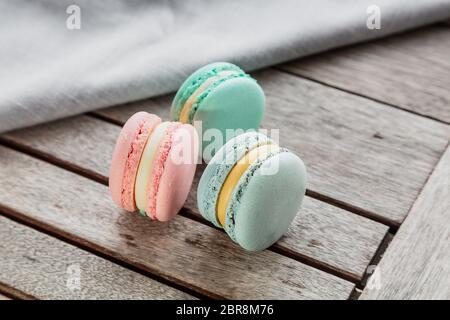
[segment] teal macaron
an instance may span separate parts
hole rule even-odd
[[[200,68],[188,77],[177,92],[171,106],[171,118],[175,121],[192,124],[204,134],[210,129],[215,129],[219,131],[222,138],[222,142],[217,149],[234,136],[233,132],[237,129],[247,130],[259,128],[265,109],[265,94],[255,79],[246,73],[239,67],[233,64],[225,62],[216,62]],[[203,150],[208,145],[202,142]]]
[[[218,150],[206,168],[199,182],[197,197],[199,210],[205,219],[211,222],[216,226],[224,229],[232,240],[248,251],[257,251],[265,249],[277,241],[287,230],[300,209],[306,188],[307,175],[305,166],[302,160],[287,149],[278,146],[275,142],[264,135],[256,132],[248,132],[234,137]]]

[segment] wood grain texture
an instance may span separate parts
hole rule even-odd
[[[276,246],[289,254],[297,255],[310,259],[342,274],[353,281],[359,281],[388,228],[383,225],[322,202],[306,197],[302,210],[295,220],[289,231]],[[105,181],[108,174],[110,160],[115,142],[120,130],[118,126],[86,116],[81,116],[76,118],[69,119],[4,135],[3,138],[16,144],[24,145],[47,155],[75,165],[95,174],[102,175]],[[200,217],[197,207],[196,192],[198,183],[204,167],[199,165],[192,188],[185,206],[195,214]],[[118,110],[127,110],[130,108],[123,108]]]
[[[109,124],[88,116],[78,116],[33,127],[8,133],[4,135],[0,136],[1,139],[32,148],[42,153],[44,158],[49,161],[59,159],[68,162],[77,169],[83,171],[90,176],[97,177],[104,182],[108,176],[110,163],[115,144],[120,131],[119,127],[115,125]]]
[[[187,294],[120,266],[59,240],[0,216],[0,274],[0,282],[27,293],[39,299],[192,299],[193,297]],[[79,274],[79,282],[74,281]]]
[[[80,243],[115,259],[120,259],[141,269],[211,297],[246,299],[250,298],[321,299],[327,298],[344,299],[348,297],[353,287],[351,283],[271,251],[265,251],[253,254],[245,252],[230,241],[224,233],[189,219],[179,216],[169,223],[152,222],[148,218],[124,212],[116,208],[110,200],[108,189],[103,185],[42,161],[4,147],[0,147],[0,209],[9,214],[45,229],[50,229],[61,237]]]
[[[270,129],[280,129],[280,143],[301,156],[307,165],[309,178],[308,189],[343,203],[353,210],[378,218],[384,222],[397,226],[403,221],[409,209],[444,150],[450,135],[450,126],[443,124],[304,79],[278,71],[266,70],[254,75],[266,92],[267,102],[263,127]],[[101,111],[102,116],[124,122],[133,113],[139,110],[146,110],[158,114],[167,113],[170,103],[170,96],[165,96],[155,100],[143,101],[125,106],[111,108]]]
[[[443,26],[433,26],[416,31],[398,35],[372,42],[332,51],[324,54],[282,65],[282,69],[343,89],[347,90],[413,111],[417,113],[450,123],[450,61],[449,57],[450,47],[450,28]]]
[[[450,216],[450,147],[440,161],[411,210],[407,218],[399,230],[380,263],[378,266],[379,286],[373,286],[364,290],[361,299],[450,299],[450,230],[449,226]]]

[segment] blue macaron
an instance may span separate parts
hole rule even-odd
[[[223,227],[232,240],[245,249],[251,251],[257,251],[265,249],[274,243],[286,232],[295,216],[299,212],[306,188],[306,169],[302,160],[287,149],[279,147],[274,141],[257,132],[247,132],[231,139],[216,153],[206,168],[199,182],[197,197],[199,210],[204,217],[218,227]]]
[[[210,129],[220,130],[223,140],[221,145],[234,136],[230,130],[241,129],[246,130],[259,128],[265,109],[265,96],[263,90],[253,78],[236,65],[225,62],[217,62],[202,67],[189,76],[179,89],[172,103],[171,110],[171,118],[175,121],[193,124],[197,130],[203,133]],[[204,149],[208,144],[202,143]],[[211,159],[207,155],[206,160]]]

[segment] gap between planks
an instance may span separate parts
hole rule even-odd
[[[39,150],[18,144],[8,140],[0,135],[0,144],[38,159],[50,163],[68,171],[72,172],[99,183],[108,187],[108,177],[99,174],[91,170],[78,166],[55,157]],[[311,257],[285,248],[276,243],[267,250],[277,253],[317,269],[354,283],[360,286],[362,279],[356,275],[343,269],[338,268]],[[36,224],[36,228],[62,240],[64,239],[73,244],[78,243],[85,251],[90,249],[82,244],[83,238],[76,242],[69,240],[69,237],[52,232],[50,227],[43,227],[43,224],[37,220],[30,221],[19,212],[3,207],[0,203],[0,209],[9,217],[32,227]],[[182,216],[224,233],[224,230],[216,227],[198,215],[193,212],[189,208],[183,207],[179,214]],[[104,258],[108,257],[98,251],[94,251],[97,253]],[[126,264],[128,268],[132,268],[130,264]],[[188,294],[195,295],[191,290]],[[158,278],[158,281],[165,281],[161,278]],[[117,264],[120,260],[114,259]],[[173,282],[171,286],[177,286]]]
[[[447,88],[450,84],[450,65],[447,52],[450,48],[450,43],[449,39],[450,31],[444,24],[437,24],[408,32],[394,35],[366,43],[331,50],[315,56],[299,59],[279,65],[275,68],[315,81],[382,103],[435,120],[442,123],[450,124],[450,114],[447,109],[450,98]]]
[[[448,222],[450,211],[450,147],[446,150],[411,209],[407,217],[377,267],[378,275],[378,286],[370,288],[366,287],[362,294],[360,299],[398,299],[402,300],[409,299],[450,299],[450,267],[449,263],[450,255],[450,233],[448,227]]]
[[[142,274],[135,272],[80,248],[40,230],[34,226],[28,226],[15,220],[0,215],[0,236],[2,245],[0,251],[6,260],[0,261],[0,288],[3,287],[14,296],[41,299],[158,299],[196,299],[192,295]],[[79,267],[79,287],[73,290],[68,285],[70,273],[68,267],[75,265]]]
[[[449,125],[450,122],[442,120],[438,118],[429,115],[423,114],[407,108],[394,104],[390,103],[387,101],[352,90],[329,83],[309,76],[292,71],[288,68],[286,68],[279,66],[270,67],[274,70],[281,72],[300,78],[322,85],[331,88],[356,96],[393,108],[412,114],[418,116],[432,120],[442,124]],[[111,123],[115,123],[114,119]],[[97,117],[100,119],[101,117]],[[106,117],[103,118],[106,119]]]
[[[349,300],[358,300],[360,296],[365,288],[373,270],[374,270],[381,260],[388,247],[393,239],[395,234],[391,232],[388,232],[383,239],[378,248],[367,268],[363,278],[361,280],[355,287],[349,297]],[[371,268],[370,273],[368,268]]]
[[[116,258],[111,254],[96,245],[74,235],[67,233],[62,230],[57,230],[50,225],[36,219],[31,218],[19,212],[4,206],[0,205],[0,217],[3,216],[16,222],[47,235],[74,246],[101,258],[149,278],[199,299],[226,299],[223,297],[215,294],[192,290],[189,286],[184,286],[177,281],[174,281],[160,276],[156,273],[150,272],[145,269],[135,265],[135,264],[126,262],[125,260]],[[0,291],[4,290],[5,292],[9,293],[14,297],[20,299],[38,299],[36,298],[4,284],[0,283]]]

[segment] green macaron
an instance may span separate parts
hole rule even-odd
[[[274,141],[257,132],[247,132],[231,139],[216,153],[206,168],[199,182],[197,197],[198,206],[202,216],[218,227],[222,227],[227,232],[231,239],[247,250],[252,251],[262,250],[272,245],[286,232],[295,216],[299,212],[306,188],[306,170],[302,160],[287,149],[279,147]]]
[[[171,118],[175,121],[193,124],[203,136],[213,136],[217,139],[217,133],[205,134],[210,129],[218,131],[221,135],[222,140],[217,149],[235,135],[236,129],[246,130],[259,128],[265,109],[265,96],[263,90],[253,78],[236,65],[224,62],[217,62],[202,67],[189,76],[179,89],[172,103],[171,110]],[[202,141],[203,151],[208,145],[208,141]],[[207,154],[206,160],[210,159]],[[211,153],[214,154],[216,150]]]

